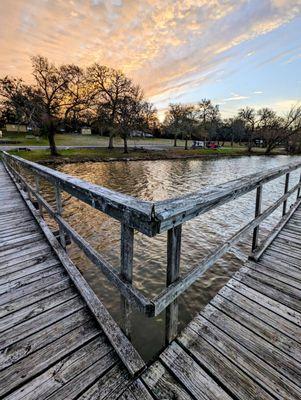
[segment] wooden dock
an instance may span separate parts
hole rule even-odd
[[[249,261],[193,320],[181,334],[175,338],[151,365],[145,366],[123,334],[108,316],[102,304],[78,287],[85,284],[66,263],[58,248],[53,244],[34,216],[32,210],[1,163],[0,165],[0,398],[13,400],[68,399],[148,400],[205,399],[301,399],[301,206],[299,205],[257,262]]]

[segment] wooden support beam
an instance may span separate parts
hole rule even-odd
[[[35,174],[34,173],[35,185],[35,189],[37,194],[40,194],[40,179],[39,175]],[[37,198],[38,203],[40,216],[43,218],[43,209],[42,205],[38,200]]]
[[[297,200],[300,196],[300,191],[301,189],[300,186],[297,192]],[[299,183],[301,183],[301,175],[300,173]]]
[[[181,239],[182,225],[179,225],[168,230],[167,237],[167,264],[166,287],[168,287],[173,283],[179,278],[180,270]],[[178,328],[178,300],[176,299],[166,308],[166,318],[165,339],[167,345],[177,336]]]
[[[255,218],[259,216],[261,212],[262,204],[262,185],[261,185],[257,187],[256,192],[255,214]],[[257,248],[258,244],[259,230],[259,225],[254,228],[253,234],[252,247],[252,251],[253,251]]]
[[[59,216],[62,216],[62,212],[63,210],[62,206],[61,191],[59,187],[60,186],[55,185],[54,189],[55,191],[56,207],[56,211]],[[64,230],[62,226],[60,224],[59,227],[59,232],[60,242],[63,248],[66,249],[66,243]]]
[[[287,173],[285,177],[285,183],[284,194],[286,194],[288,192],[289,184],[290,173]],[[283,203],[283,208],[282,215],[283,217],[286,213],[287,201],[286,199]]]
[[[133,265],[134,243],[134,229],[124,224],[121,224],[121,267],[120,272],[121,276],[127,283],[132,284],[133,274]],[[131,332],[131,308],[130,304],[125,297],[121,295],[121,309],[123,321],[123,326],[125,334],[130,338]]]

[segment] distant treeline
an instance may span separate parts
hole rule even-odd
[[[155,107],[144,98],[143,90],[121,71],[96,63],[86,68],[82,68],[72,64],[56,66],[44,57],[35,55],[32,59],[32,68],[33,84],[27,84],[20,78],[6,76],[0,80],[0,126],[10,123],[29,125],[35,131],[48,136],[52,156],[57,154],[55,139],[55,133],[62,129],[67,132],[77,132],[84,126],[89,126],[94,134],[108,135],[108,148],[112,150],[114,137],[118,135],[124,139],[124,151],[128,153],[127,140],[133,132],[149,133],[156,137],[172,137],[176,147],[178,138],[184,139],[187,145],[189,139],[198,139],[225,142],[235,142],[246,143],[250,152],[254,145],[259,143],[266,148],[266,152],[270,153],[276,146],[283,145],[291,152],[301,152],[301,107],[296,105],[284,116],[279,116],[271,108],[263,108],[257,111],[248,107],[241,109],[235,117],[227,119],[221,119],[219,106],[212,104],[211,100],[204,99],[195,105],[177,104],[170,104],[164,122],[160,124]]]
[[[213,104],[209,99],[204,99],[196,105],[174,104],[170,104],[163,126],[165,131],[174,137],[174,145],[177,146],[177,138],[183,138],[186,142],[185,148],[189,139],[198,139],[215,141],[223,143],[226,141],[232,143],[247,143],[248,150],[251,151],[254,145],[259,145],[266,148],[267,155],[277,146],[285,146],[289,152],[301,152],[301,106],[293,106],[285,116],[278,116],[276,112],[269,108],[262,108],[257,111],[253,108],[248,107],[240,109],[237,115],[232,118],[226,119],[222,119],[220,113],[219,106]]]

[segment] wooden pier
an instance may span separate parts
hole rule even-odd
[[[301,222],[300,183],[289,189],[289,173],[301,167],[301,163],[287,166],[267,173],[209,191],[208,198],[201,194],[184,201],[158,202],[155,206],[146,202],[136,203],[131,199],[94,186],[37,165],[6,155],[4,164],[0,164],[0,399],[22,399],[121,399],[140,400],[147,399],[301,399]],[[167,308],[167,347],[151,365],[146,365],[64,251],[66,233],[93,261],[114,285],[121,290],[125,318],[133,305],[152,317]],[[257,189],[255,219],[201,262],[198,267],[179,279],[181,226],[184,221],[226,202],[253,189]],[[253,231],[252,257],[202,311],[193,320],[181,334],[177,335],[177,296],[181,293],[247,232]],[[122,258],[121,275],[116,274],[111,268],[62,218],[60,193],[63,189],[121,222],[121,248]],[[131,283],[134,228],[150,236],[164,230],[168,231],[167,289],[155,299],[146,299]],[[57,209],[53,210],[42,197],[37,179],[35,189],[19,169],[21,165],[56,184]],[[276,204],[261,212],[261,189],[263,184],[285,174],[284,193]],[[260,222],[283,203],[283,217],[272,233],[262,244],[258,245],[258,231]],[[59,224],[60,243],[55,238],[42,216],[46,210]],[[290,209],[286,209],[287,198],[297,191],[297,200]],[[34,208],[33,196],[39,205]]]

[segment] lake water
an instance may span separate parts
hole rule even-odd
[[[282,165],[300,158],[296,157],[279,156],[275,157],[254,156],[249,157],[210,159],[118,162],[69,164],[59,168],[63,172],[135,197],[147,200],[160,200],[178,196],[240,177],[249,174],[263,171],[276,166]],[[205,255],[251,220],[254,216],[255,190],[232,202],[183,224],[181,263],[181,272],[185,272],[200,262]],[[72,226],[118,270],[120,262],[120,224],[100,212],[65,194],[64,199],[64,216]],[[220,260],[202,277],[179,298],[179,326],[180,330],[200,311],[239,268],[246,259],[250,251],[251,237],[249,237]],[[152,297],[156,295],[164,288],[166,267],[166,233],[150,238],[136,232],[135,238],[134,285],[148,296]],[[131,320],[133,328],[131,337],[134,345],[147,361],[158,353],[164,345],[164,332],[165,316],[164,312],[156,318],[150,319],[133,310],[131,316]],[[68,249],[70,255],[94,290],[107,307],[116,320],[120,323],[120,297],[118,292],[73,244]],[[264,186],[263,195],[263,207],[265,208],[282,195],[284,188],[284,177]],[[261,235],[265,235],[280,218],[280,209],[261,225]],[[298,182],[299,176],[293,172],[290,183],[290,187]]]

